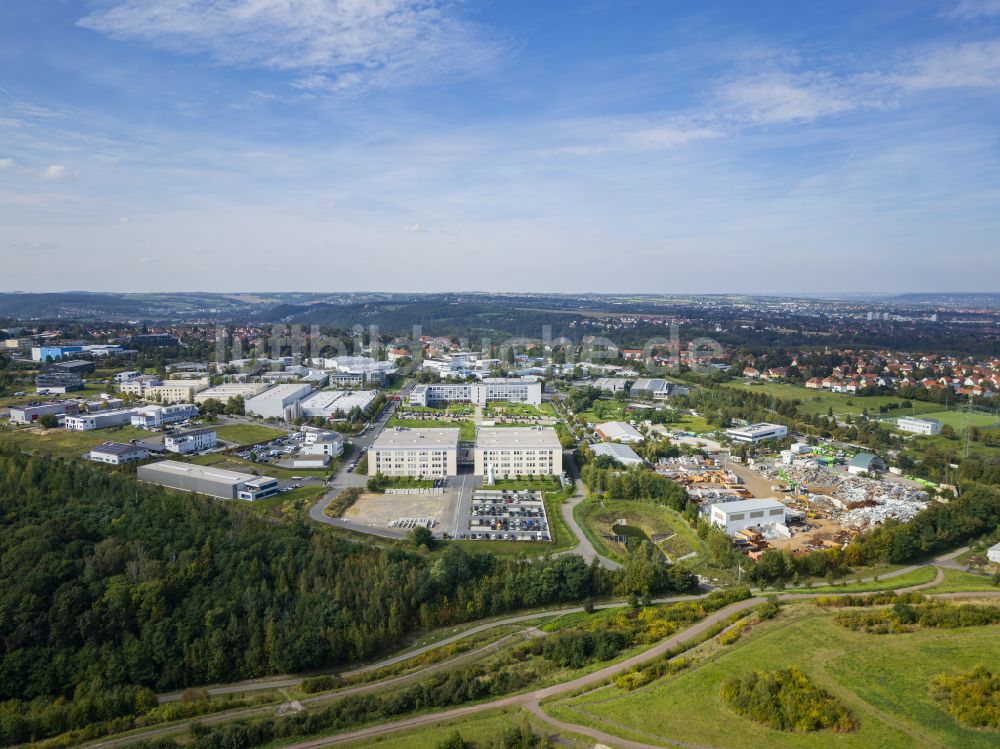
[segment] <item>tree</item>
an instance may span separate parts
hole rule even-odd
[[[56,428],[60,425],[57,416],[53,414],[44,414],[38,418],[39,425],[46,428]]]
[[[425,546],[429,549],[434,547],[436,544],[433,534],[429,529],[423,526],[416,526],[409,532],[409,540],[415,547],[419,548]]]

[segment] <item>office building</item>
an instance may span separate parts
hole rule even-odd
[[[89,455],[89,460],[112,465],[120,465],[149,458],[149,450],[141,445],[113,442],[106,442],[91,449]]]
[[[141,481],[184,491],[190,491],[222,499],[242,499],[250,501],[261,499],[277,494],[279,489],[277,480],[269,477],[263,477],[199,465],[168,460],[140,466],[137,471],[137,479]]]
[[[84,431],[130,425],[132,416],[136,412],[132,409],[121,409],[66,416],[63,423],[64,428],[71,431]]]
[[[164,406],[148,405],[135,409],[131,421],[132,425],[147,429],[158,429],[164,426],[181,422],[191,418],[198,414],[198,407],[193,404],[184,403]]]
[[[206,377],[202,379],[166,380],[158,385],[148,386],[142,394],[144,399],[166,404],[175,403],[190,403],[198,392],[207,388],[210,382]]]
[[[548,427],[483,427],[478,430],[474,454],[474,474],[496,478],[503,478],[530,475],[557,475],[562,473],[562,447],[555,429]]]
[[[287,421],[291,421],[301,416],[300,401],[312,392],[312,387],[307,384],[283,384],[274,386],[245,401],[245,412],[248,416],[253,415],[264,418],[272,418]]]
[[[771,524],[785,524],[785,506],[779,501],[772,499],[748,499],[712,504],[710,512],[710,519],[713,524],[725,531],[727,535],[733,536],[738,532],[747,528],[759,527]]]
[[[442,478],[457,475],[457,465],[460,429],[454,428],[435,428],[423,429],[389,428],[382,431],[369,449],[368,456],[369,475],[380,473],[387,476]]]
[[[940,433],[942,427],[942,423],[936,419],[920,418],[905,416],[897,419],[896,425],[900,430],[916,434],[925,435],[936,435]]]
[[[164,449],[169,452],[184,454],[196,453],[215,448],[217,441],[217,435],[214,429],[205,428],[185,431],[168,434],[164,437]]]
[[[725,433],[733,442],[742,443],[754,443],[771,439],[783,439],[788,435],[788,430],[786,426],[769,423],[758,423],[742,427],[736,427],[727,429]]]
[[[299,456],[322,456],[334,458],[343,454],[344,444],[343,436],[334,431],[309,428],[304,430],[303,446],[299,449]]]
[[[615,421],[598,424],[594,429],[602,439],[613,442],[630,443],[634,444],[644,440],[644,436],[637,430],[629,424],[621,421]]]
[[[537,405],[541,404],[541,382],[533,379],[511,378],[486,378],[480,382],[468,383],[440,383],[416,385],[411,392],[408,403],[414,406],[433,406],[456,402],[470,403],[483,406],[491,402],[516,402]]]
[[[46,372],[36,376],[35,380],[36,390],[41,393],[65,393],[73,391],[82,390],[84,386],[82,378],[77,374],[66,372]]]
[[[148,388],[162,384],[162,379],[156,375],[145,375],[138,373],[122,373],[132,375],[120,381],[116,379],[119,392],[138,396],[142,396]]]

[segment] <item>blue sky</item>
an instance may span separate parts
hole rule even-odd
[[[486,290],[648,292],[996,291],[1000,270],[1000,0],[798,2],[329,0],[0,0],[0,288],[8,290]]]

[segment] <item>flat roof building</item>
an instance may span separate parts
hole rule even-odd
[[[421,384],[414,387],[408,401],[411,406],[430,406],[455,402],[465,402],[483,406],[491,402],[516,402],[537,405],[541,404],[541,381],[529,378],[484,378],[481,382],[465,383],[443,383]]]
[[[735,442],[750,443],[754,443],[770,439],[784,439],[788,433],[787,426],[769,423],[757,423],[742,427],[738,427],[727,429],[725,433],[731,439]]]
[[[441,428],[413,429],[397,427],[384,429],[375,440],[368,452],[369,475],[380,473],[387,476],[438,478],[457,475],[457,466],[460,430],[456,428]]]
[[[712,504],[710,511],[710,519],[713,524],[725,531],[727,535],[733,536],[738,532],[747,528],[774,524],[785,524],[785,506],[779,501],[772,499],[748,499],[736,501]]]
[[[603,439],[614,442],[631,443],[637,443],[643,441],[644,437],[641,433],[629,424],[618,421],[601,423],[596,426],[595,430]]]
[[[264,418],[273,418],[288,421],[294,420],[300,416],[300,401],[312,392],[311,384],[281,384],[270,388],[255,396],[245,401],[245,415],[254,415]]]
[[[611,458],[624,466],[642,465],[646,462],[627,445],[615,443],[598,443],[590,446],[591,451],[596,458],[602,456]]]
[[[66,416],[63,425],[67,430],[76,431],[86,431],[127,425],[131,423],[131,419],[136,410],[133,409],[121,409]]]
[[[377,396],[377,391],[367,390],[324,390],[315,392],[302,400],[300,406],[302,416],[308,418],[329,418],[339,414],[345,416],[356,407],[363,411],[369,408]]]
[[[496,478],[532,475],[558,475],[562,473],[562,447],[555,429],[551,427],[482,427],[478,430],[474,452],[474,474]]]
[[[63,415],[76,415],[79,411],[78,403],[71,401],[40,403],[23,406],[11,406],[9,419],[12,423],[29,424],[37,421],[41,416],[49,414],[58,416]]]
[[[900,430],[916,434],[927,435],[936,435],[940,433],[943,423],[935,419],[905,416],[897,419],[896,425]]]
[[[164,449],[169,452],[181,454],[188,454],[213,449],[217,443],[217,434],[214,429],[204,428],[173,433],[164,436]]]
[[[226,383],[202,390],[195,394],[194,399],[195,403],[204,403],[211,398],[224,404],[234,397],[250,398],[261,393],[269,386],[265,383]]]
[[[137,471],[137,479],[141,481],[184,491],[190,491],[222,499],[246,499],[251,501],[278,493],[278,480],[268,477],[262,477],[200,465],[168,460],[140,466]]]
[[[148,458],[150,452],[144,446],[125,443],[111,442],[106,442],[91,449],[89,455],[89,460],[112,465],[120,465]]]

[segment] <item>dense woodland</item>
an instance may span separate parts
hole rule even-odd
[[[576,555],[545,560],[503,559],[450,546],[432,554],[342,540],[327,529],[296,523],[272,524],[228,505],[135,483],[129,476],[80,463],[0,452],[0,699],[30,701],[0,705],[0,716],[40,714],[58,697],[71,700],[41,735],[141,708],[150,695],[121,689],[141,686],[161,690],[327,667],[371,657],[396,645],[414,630],[485,617],[514,609],[608,594],[636,578],[588,566]],[[646,577],[652,594],[692,585],[690,575]],[[91,707],[81,713],[78,708],[84,699]]]

